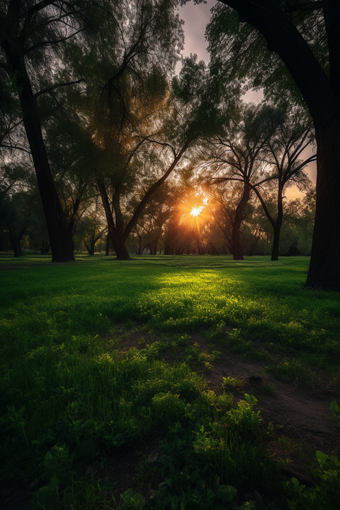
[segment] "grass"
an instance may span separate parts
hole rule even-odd
[[[31,485],[31,508],[39,509],[141,508],[150,496],[149,506],[160,509],[223,508],[258,508],[254,493],[263,494],[263,509],[331,508],[337,494],[335,487],[340,468],[333,459],[316,459],[316,469],[320,470],[321,492],[304,489],[285,479],[262,445],[265,433],[258,412],[253,409],[256,399],[247,396],[236,408],[227,387],[237,386],[237,380],[227,379],[219,395],[207,390],[204,380],[193,370],[197,363],[208,371],[217,354],[200,353],[199,346],[189,344],[190,334],[202,331],[217,349],[235,350],[250,358],[263,360],[268,370],[279,377],[323,387],[340,378],[339,359],[340,294],[313,292],[303,289],[309,259],[301,257],[272,262],[263,257],[253,257],[237,263],[226,257],[197,257],[143,256],[124,263],[102,256],[77,256],[77,263],[51,264],[46,257],[32,255],[17,259],[0,256],[0,265],[21,268],[0,272],[0,384],[1,400],[0,429],[2,434],[0,474],[5,486],[19,487],[24,480]],[[142,449],[131,487],[122,488],[110,473],[110,463],[124,452]],[[139,334],[139,349],[122,350],[121,345],[130,334]],[[161,356],[165,348],[180,353],[175,363],[166,363]],[[148,462],[148,446],[160,452],[155,464]],[[276,389],[262,384],[261,392],[271,393]]]

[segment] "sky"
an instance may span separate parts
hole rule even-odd
[[[206,4],[201,3],[196,6],[192,0],[185,5],[179,8],[180,17],[184,20],[185,44],[183,52],[183,56],[188,56],[192,53],[196,53],[199,60],[204,60],[207,64],[209,61],[209,55],[206,49],[208,44],[204,37],[205,30],[206,26],[210,19],[210,10],[217,0],[207,0]],[[243,101],[258,103],[263,99],[263,95],[261,91],[256,91],[250,90],[243,97]],[[303,196],[294,185],[292,188],[287,189],[287,197],[289,200]],[[306,169],[311,180],[315,185],[316,175],[316,163],[311,163]],[[312,155],[311,149],[307,149],[303,154],[306,159]]]

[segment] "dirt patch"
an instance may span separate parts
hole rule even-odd
[[[330,412],[330,404],[333,399],[329,394],[317,394],[306,388],[278,380],[265,374],[264,366],[260,364],[242,361],[238,355],[222,353],[206,377],[209,386],[212,390],[217,386],[221,387],[224,377],[238,378],[243,382],[243,391],[253,393],[258,399],[257,405],[261,412],[262,418],[267,422],[272,422],[282,427],[282,432],[299,441],[313,446],[315,450],[320,449],[325,452],[334,450],[340,447],[340,428]],[[273,386],[273,393],[266,395],[261,394],[262,388],[269,388]]]
[[[315,451],[319,449],[326,453],[340,450],[340,425],[333,417],[330,410],[330,402],[335,399],[331,394],[323,392],[314,392],[310,389],[293,383],[281,381],[266,373],[264,364],[242,360],[241,356],[235,353],[229,353],[223,352],[213,363],[210,372],[198,370],[207,381],[208,387],[217,392],[221,391],[224,376],[241,380],[240,390],[234,392],[236,401],[243,398],[244,392],[254,394],[258,400],[257,406],[265,423],[272,423],[281,427],[281,433],[299,443],[312,446]],[[155,340],[142,333],[135,333],[120,345],[127,350],[132,347],[143,348],[140,339],[144,338],[147,344]],[[206,352],[209,348],[207,338],[201,334],[192,334],[190,343],[197,343],[201,351]],[[179,360],[172,353],[164,352],[162,356],[167,363]]]

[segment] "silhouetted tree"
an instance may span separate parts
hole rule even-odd
[[[265,157],[265,161],[270,166],[269,176],[252,187],[260,201],[264,209],[265,213],[273,228],[274,232],[271,260],[278,261],[279,251],[280,234],[283,218],[283,201],[285,189],[294,183],[301,191],[308,189],[311,183],[308,177],[303,170],[309,163],[316,160],[316,155],[312,155],[305,159],[298,159],[310,144],[311,128],[311,124],[303,120],[303,112],[299,111],[287,118],[285,122],[279,126],[276,135],[267,144],[268,153]],[[266,187],[263,188],[263,184],[269,185],[269,189],[276,193],[276,213],[274,216],[266,205]]]
[[[213,139],[210,143],[212,147],[210,161],[203,166],[209,166],[209,173],[211,177],[210,183],[231,182],[242,182],[242,193],[236,208],[232,215],[232,228],[230,248],[232,252],[234,260],[243,260],[243,252],[240,234],[241,225],[244,218],[244,211],[250,197],[250,192],[263,175],[263,162],[266,145],[270,141],[278,127],[283,120],[283,115],[281,111],[265,104],[257,105],[245,105],[241,112],[241,120],[232,120],[230,127],[226,128],[224,134]]]
[[[338,148],[340,137],[340,62],[339,55],[340,33],[340,2],[328,0],[306,2],[301,0],[220,0],[229,7],[222,9],[217,5],[213,23],[207,30],[216,70],[226,57],[234,76],[255,78],[254,85],[258,87],[265,86],[267,94],[271,92],[296,98],[301,94],[313,120],[317,145],[317,192],[315,225],[310,266],[306,286],[328,290],[340,290],[340,209],[338,205],[338,197],[340,186],[340,157]],[[262,42],[249,27],[251,24],[264,36]],[[238,21],[230,8],[235,9],[240,17]],[[242,25],[238,22],[246,22],[250,25]]]

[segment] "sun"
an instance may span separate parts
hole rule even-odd
[[[193,217],[195,217],[199,215],[202,211],[204,207],[203,206],[199,206],[197,207],[193,207],[190,213]]]

